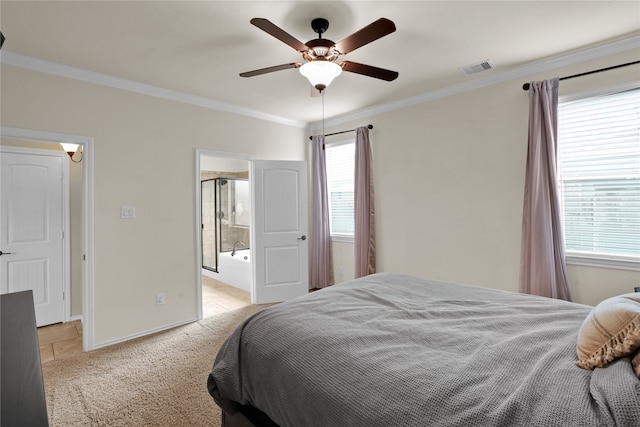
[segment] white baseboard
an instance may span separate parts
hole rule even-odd
[[[83,318],[83,316],[81,315],[77,315],[75,316],[71,316],[69,320],[69,322],[71,322],[79,320],[82,322]]]
[[[96,349],[113,345],[149,335],[159,332],[165,331],[176,327],[181,326],[192,323],[196,322],[199,320],[196,318],[191,319],[167,325],[149,330],[115,339],[101,342],[94,345],[93,349]]]

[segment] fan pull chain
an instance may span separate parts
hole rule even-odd
[[[323,139],[324,141],[325,133],[325,117],[324,94],[324,89],[322,92],[321,90],[322,108],[322,131]]]

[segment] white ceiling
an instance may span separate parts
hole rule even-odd
[[[393,20],[398,30],[341,58],[398,71],[400,77],[391,83],[351,73],[343,73],[327,89],[324,102],[325,116],[330,118],[393,103],[497,73],[505,73],[539,61],[585,48],[640,35],[640,1],[630,1],[330,1],[1,1],[0,5],[0,29],[7,38],[2,51],[35,58],[200,97],[217,102],[306,124],[320,120],[322,112],[321,98],[310,97],[310,86],[295,68],[249,78],[238,77],[240,72],[302,60],[300,55],[288,46],[249,23],[252,17],[266,18],[303,42],[317,37],[309,25],[313,18],[322,17],[331,21],[325,37],[336,42],[381,17]],[[458,68],[492,58],[496,69],[467,77]]]

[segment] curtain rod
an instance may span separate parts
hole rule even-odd
[[[339,134],[356,131],[357,129],[358,128],[353,128],[355,129],[352,129],[336,132],[324,135],[325,137]],[[369,129],[373,129],[373,125],[372,124],[368,124],[367,127]],[[314,136],[309,136],[310,141],[313,137]]]
[[[619,68],[640,63],[640,61],[635,61],[626,63],[613,66],[600,69],[594,70],[573,75],[559,78],[559,80],[564,80],[582,76],[610,70]],[[530,83],[525,83],[522,87],[526,92],[530,87]]]

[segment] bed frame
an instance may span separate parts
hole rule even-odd
[[[271,420],[266,414],[250,405],[245,405],[238,408],[238,410],[235,414],[231,415],[224,411],[222,411],[222,427],[280,427],[276,423]]]

